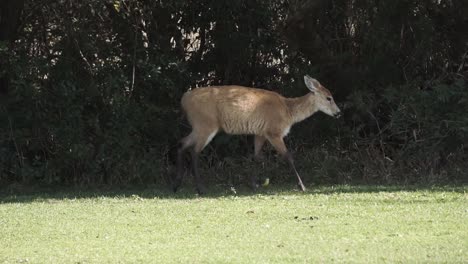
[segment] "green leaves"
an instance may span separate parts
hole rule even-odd
[[[345,111],[344,118],[335,122],[320,114],[292,129],[291,148],[301,155],[317,148],[324,152],[343,151],[334,162],[304,159],[303,163],[314,161],[313,167],[330,168],[330,182],[352,166],[336,170],[341,159],[366,173],[378,174],[363,153],[386,166],[382,178],[391,178],[389,171],[399,165],[412,172],[419,161],[421,168],[436,169],[453,167],[450,162],[466,159],[468,93],[465,73],[467,36],[463,8],[457,1],[342,1],[235,1],[219,0],[186,1],[180,0],[142,1],[113,0],[57,1],[25,1],[21,26],[14,41],[0,41],[0,91],[7,90],[7,96],[0,95],[0,180],[23,181],[28,174],[43,182],[84,183],[125,183],[164,178],[160,174],[172,165],[168,153],[189,130],[180,110],[180,98],[187,89],[208,85],[235,84],[274,90],[286,96],[302,96],[306,91],[301,78],[306,74],[314,75],[334,94],[334,98]],[[251,152],[251,143],[243,138],[219,136],[212,145],[212,152],[206,152],[210,160],[222,160],[217,155],[234,157],[234,164],[243,164],[242,157]],[[433,163],[426,161],[432,152]],[[11,125],[3,120],[13,120]],[[445,156],[451,159],[442,162]]]

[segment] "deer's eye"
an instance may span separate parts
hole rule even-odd
[[[332,99],[331,97],[327,97],[327,99],[326,97],[327,101],[330,101],[331,103]]]

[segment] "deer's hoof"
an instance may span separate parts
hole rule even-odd
[[[305,186],[301,183],[299,184],[298,185],[299,189],[303,192],[305,192],[307,190]]]

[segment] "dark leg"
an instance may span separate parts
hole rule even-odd
[[[181,145],[178,150],[177,157],[177,173],[173,183],[173,191],[176,192],[180,186],[181,186],[184,174],[183,157],[183,155],[188,147],[191,147],[192,143],[192,134],[181,140],[180,145]]]
[[[216,128],[205,128],[202,130],[200,130],[195,141],[194,147],[191,152],[192,158],[192,169],[196,183],[197,191],[201,195],[206,193],[206,188],[203,183],[203,181],[199,173],[198,166],[198,157],[201,152],[209,143],[213,138],[216,134],[218,129]]]
[[[278,153],[286,159],[292,168],[298,180],[298,184],[302,191],[306,191],[306,189],[302,181],[300,176],[297,171],[294,164],[294,161],[291,154],[288,151],[286,147],[282,138],[283,137],[277,136],[273,136],[275,137],[269,137],[268,139],[270,142],[278,152]]]
[[[261,150],[266,140],[266,138],[265,137],[256,135],[254,141],[254,157],[256,160],[260,160],[263,158],[261,152]]]
[[[302,181],[300,176],[297,171],[295,167],[293,158],[290,152],[288,152],[285,154],[285,158],[288,162],[292,168],[297,177],[298,181],[298,185],[301,189],[302,191],[306,191],[306,189]]]
[[[198,157],[199,153],[198,153],[193,149],[191,150],[192,162],[192,172],[193,172],[196,184],[197,192],[201,195],[202,195],[206,193],[206,188],[204,185],[199,173],[198,168]]]
[[[184,172],[183,163],[183,155],[185,151],[186,150],[182,147],[181,146],[178,150],[177,157],[177,173],[173,183],[173,191],[176,192],[180,186],[181,186]]]
[[[266,138],[265,137],[256,135],[254,139],[254,160],[258,162],[259,162],[263,160],[263,157],[261,153],[261,150],[266,140]],[[249,185],[254,191],[258,188],[258,178],[256,174],[251,174],[250,176],[250,180]]]

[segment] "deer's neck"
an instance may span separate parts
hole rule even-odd
[[[309,117],[313,114],[318,111],[315,100],[315,96],[313,93],[309,93],[301,97],[293,98],[287,98],[287,101],[286,101],[293,119],[293,122],[296,123],[301,121]]]

